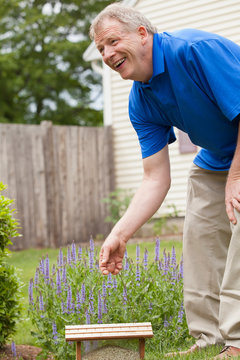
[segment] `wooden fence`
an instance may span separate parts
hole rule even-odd
[[[17,213],[15,217],[19,219],[21,227],[20,231],[23,236],[15,241],[15,248],[20,249],[42,247],[60,247],[74,242],[79,243],[88,241],[91,235],[101,234],[106,235],[109,230],[109,225],[104,222],[107,212],[106,206],[102,201],[113,189],[113,172],[111,127],[98,128],[70,126],[52,126],[51,122],[45,121],[38,125],[6,124],[0,124],[0,181],[9,186],[5,194],[9,197],[15,199],[15,206]]]

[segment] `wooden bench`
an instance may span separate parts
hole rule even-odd
[[[65,326],[65,337],[66,341],[76,341],[76,360],[81,360],[81,341],[92,340],[121,339],[128,339],[139,338],[139,351],[140,359],[144,359],[145,347],[145,338],[149,338],[153,337],[152,325],[149,321],[145,323],[127,323],[113,324],[81,325]]]

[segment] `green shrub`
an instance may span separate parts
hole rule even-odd
[[[10,208],[13,201],[0,194],[0,349],[5,344],[8,339],[15,331],[16,323],[20,316],[21,311],[20,300],[20,283],[14,267],[7,264],[5,260],[9,253],[8,247],[11,243],[11,237],[19,236],[17,231],[18,227],[18,222],[14,219],[13,214],[15,210]],[[0,193],[6,188],[0,181]]]
[[[51,272],[48,255],[41,260],[34,279],[30,279],[29,290],[29,310],[30,318],[38,330],[33,334],[43,350],[42,357],[46,358],[48,353],[53,353],[56,360],[66,358],[70,360],[75,358],[75,349],[74,344],[66,343],[64,333],[65,325],[82,324],[142,322],[152,322],[154,338],[148,341],[148,351],[160,353],[166,346],[174,348],[181,345],[188,336],[187,325],[183,308],[182,279],[182,261],[179,266],[176,262],[175,249],[172,249],[172,254],[167,254],[164,250],[162,259],[159,258],[160,240],[156,240],[155,259],[151,264],[148,260],[148,253],[146,249],[142,261],[140,261],[139,246],[136,246],[136,262],[124,255],[124,267],[120,274],[114,277],[110,274],[106,277],[101,275],[98,268],[97,258],[94,248],[94,244],[91,240],[89,249],[83,251],[80,246],[77,250],[74,244],[68,248],[67,258],[63,256],[62,250],[60,248],[57,264],[53,266]],[[90,345],[84,342],[86,348]]]
[[[168,214],[163,215],[159,218],[154,218],[150,219],[150,222],[153,222],[153,230],[155,235],[157,236],[161,235],[165,232],[177,233],[179,230],[176,224],[169,225],[168,222],[168,220],[179,217],[179,212],[176,207],[175,204],[172,204],[167,206],[170,210]]]
[[[115,225],[125,212],[127,209],[130,203],[133,196],[132,192],[130,190],[122,189],[116,189],[116,190],[110,193],[108,197],[104,198],[103,201],[104,202],[108,205],[108,209],[109,215],[105,218],[105,222],[112,223],[110,224]]]
[[[15,268],[9,265],[4,262],[0,263],[0,348],[4,345],[11,335],[14,334],[17,320],[20,318],[21,310],[20,300],[20,295],[19,291],[20,285],[18,277],[16,275]]]
[[[11,209],[10,207],[13,202],[14,201],[10,199],[1,194],[4,189],[5,191],[6,187],[1,181],[0,184],[0,260],[2,259],[1,258],[5,257],[7,250],[7,245],[8,247],[11,243],[12,245],[11,238],[14,237],[19,236],[19,234],[17,230],[18,228],[18,223],[14,217],[13,216],[15,209]]]

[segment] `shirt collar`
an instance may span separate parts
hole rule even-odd
[[[151,78],[148,83],[144,83],[140,82],[140,83],[143,87],[146,86],[147,86],[152,82],[153,78],[160,74],[164,72],[165,68],[164,67],[164,56],[162,46],[162,35],[160,34],[155,33],[153,37],[153,47],[152,54],[153,70],[153,74]]]

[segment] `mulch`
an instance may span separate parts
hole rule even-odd
[[[83,356],[83,360],[113,360],[111,359],[118,360],[139,360],[139,354],[135,351],[116,346],[110,346],[108,345],[88,353]],[[24,360],[36,360],[37,355],[41,352],[41,348],[33,346],[25,345],[16,345],[17,359],[21,358]],[[0,360],[16,360],[12,353],[11,345],[7,345],[3,347],[5,348],[0,349]],[[54,360],[49,358],[48,360]]]
[[[25,345],[16,345],[17,360],[18,358],[22,358],[24,360],[36,360],[37,355],[41,352],[41,348],[33,346]],[[16,360],[16,357],[14,357],[11,349],[11,345],[6,345],[1,349],[0,350],[0,360]],[[50,359],[45,359],[48,360],[52,360]]]

